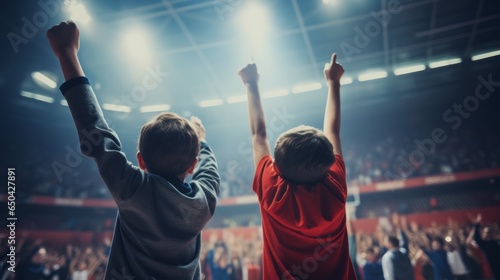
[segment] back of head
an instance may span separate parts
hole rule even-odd
[[[389,246],[387,247],[398,248],[400,246],[400,242],[398,238],[396,236],[390,235],[388,236],[387,237],[387,242]]]
[[[170,177],[179,175],[185,173],[191,166],[198,155],[200,147],[199,139],[195,130],[189,121],[173,113],[162,113],[142,126],[139,139],[138,148],[143,158],[148,171],[163,177]]]
[[[276,164],[283,178],[293,183],[299,184],[310,185],[321,181],[326,175],[335,160],[332,144],[320,130],[309,126],[298,126],[281,134],[276,143],[274,154]]]

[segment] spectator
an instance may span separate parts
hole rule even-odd
[[[487,226],[480,228],[480,224],[482,220],[482,215],[478,214],[476,218],[474,219],[473,238],[478,247],[482,250],[488,262],[495,279],[500,279],[500,240],[495,240],[493,237],[493,233],[491,228]]]
[[[453,276],[453,279],[460,280],[465,280],[469,279],[468,272],[462,257],[462,255],[457,249],[454,244],[448,242],[448,243],[445,244],[445,249],[447,252],[447,260]]]
[[[363,265],[362,264],[363,270],[364,280],[384,280],[384,276],[383,272],[382,265],[378,257],[378,255],[373,247],[369,247],[365,252],[365,261]]]
[[[400,230],[399,232],[400,238],[394,236],[387,236],[385,241],[385,245],[388,250],[382,258],[382,263],[384,278],[386,280],[414,280],[414,271],[409,257],[408,244],[407,238],[405,233]],[[401,246],[400,243],[400,239],[401,239]]]
[[[434,266],[434,280],[452,280],[453,278],[450,267],[448,261],[447,253],[444,249],[444,242],[441,238],[437,237],[431,242],[431,251],[426,250],[426,248],[422,248],[423,251],[428,257]]]

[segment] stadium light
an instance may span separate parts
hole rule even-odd
[[[318,90],[322,88],[322,84],[318,82],[314,83],[306,84],[296,86],[292,88],[292,93],[294,93],[295,94],[308,92]]]
[[[170,110],[171,106],[168,104],[157,104],[159,105],[154,105],[144,106],[140,107],[139,111],[143,113],[156,112],[166,111]]]
[[[279,97],[288,95],[289,94],[289,90],[287,89],[279,89],[275,90],[269,91],[263,93],[262,96],[262,98],[268,99],[269,98]]]
[[[61,99],[63,100],[60,100],[60,104],[63,106],[68,106],[68,104],[66,100],[65,99]]]
[[[422,71],[426,69],[426,66],[423,64],[416,64],[418,65],[414,65],[401,67],[394,69],[394,75],[398,76],[401,75],[418,72]]]
[[[462,59],[460,58],[453,58],[449,59],[443,60],[431,62],[429,63],[429,67],[432,69],[442,67],[451,65],[458,64],[462,62]]]
[[[130,57],[137,61],[146,63],[150,57],[149,52],[150,54],[149,41],[145,31],[137,28],[138,29],[132,29],[125,33],[123,43],[125,49]]]
[[[80,3],[73,3],[68,6],[71,20],[79,24],[87,25],[90,22],[91,18],[86,9],[84,5]]]
[[[212,100],[208,100],[200,101],[199,104],[200,107],[208,107],[219,106],[223,104],[224,104],[224,100],[220,99],[210,99]]]
[[[387,71],[383,70],[373,70],[375,71],[370,71],[359,75],[358,77],[358,81],[362,82],[366,81],[379,79],[386,78],[388,75]]]
[[[247,95],[245,94],[241,95],[237,95],[228,97],[226,101],[230,104],[236,103],[247,102]]]
[[[26,91],[21,91],[21,96],[28,98],[33,99],[44,102],[48,103],[52,103],[54,102],[54,98],[44,95],[30,92]]]
[[[353,83],[353,79],[351,77],[347,76],[343,76],[340,80],[340,84],[342,85],[346,85],[351,84]]]
[[[103,109],[111,111],[122,112],[128,113],[131,112],[131,108],[127,106],[120,105],[114,104],[113,104],[106,103],[102,105]]]
[[[493,51],[479,54],[472,56],[472,61],[475,61],[492,57],[500,55],[500,50],[495,50],[497,51]]]
[[[271,26],[269,21],[268,12],[266,8],[261,4],[257,2],[253,1],[247,1],[241,9],[241,13],[236,18],[240,26],[243,30],[246,38],[253,44],[258,44],[258,47],[262,45],[266,42],[265,38],[269,32]]]
[[[58,86],[57,85],[56,81],[52,80],[52,79],[45,75],[40,72],[37,71],[32,73],[31,75],[33,79],[48,87],[52,89],[54,89]]]

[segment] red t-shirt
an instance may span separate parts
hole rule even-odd
[[[335,155],[335,162],[323,181],[308,189],[304,186],[298,186],[287,182],[280,175],[271,156],[267,155],[261,159],[257,167],[253,185],[253,189],[258,197],[262,216],[263,238],[263,280],[286,279],[313,279],[322,280],[326,279],[345,280],[356,279],[349,255],[345,208],[347,196],[347,189],[345,175],[345,165],[341,156]]]

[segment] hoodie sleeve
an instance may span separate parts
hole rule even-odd
[[[202,142],[200,151],[199,156],[199,161],[194,173],[193,178],[191,183],[195,183],[199,184],[207,196],[208,199],[213,202],[210,207],[211,213],[213,214],[215,210],[215,202],[217,201],[217,197],[219,193],[220,175],[219,177],[217,162],[215,156],[213,152],[206,142]]]
[[[89,81],[86,77],[77,77],[67,81],[59,88],[66,99],[77,129],[82,154],[95,160],[101,176],[112,195],[118,206],[124,201],[131,197],[141,183],[145,178],[144,173],[137,167],[132,165],[121,150],[121,144],[117,134],[109,126],[105,120],[101,109]]]

